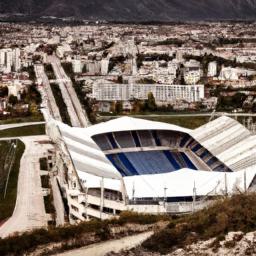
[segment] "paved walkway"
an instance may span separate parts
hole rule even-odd
[[[21,159],[20,165],[20,169],[18,181],[17,198],[15,208],[13,214],[0,228],[0,237],[6,237],[16,232],[22,232],[30,230],[41,227],[47,227],[47,216],[45,211],[42,188],[41,189],[40,169],[39,158],[44,157],[47,150],[52,148],[52,145],[43,143],[41,144],[37,142],[49,140],[48,136],[42,135],[44,136],[40,136],[20,137],[21,141],[25,144],[25,151]]]

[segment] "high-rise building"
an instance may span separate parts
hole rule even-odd
[[[148,98],[148,93],[152,92],[157,102],[164,102],[169,103],[174,102],[178,100],[184,100],[188,102],[195,102],[199,101],[204,98],[204,85],[177,85],[155,84],[101,84],[94,84],[93,87],[92,97],[99,101],[127,101],[133,99],[137,99],[144,100]]]
[[[21,49],[17,48],[12,49],[8,48],[9,49],[1,49],[0,52],[0,62],[1,70],[5,73],[9,73],[12,71],[19,71],[21,67],[20,50]]]
[[[208,75],[207,73],[208,77],[213,77],[217,75],[217,62],[213,61],[214,62],[210,62],[208,65]]]

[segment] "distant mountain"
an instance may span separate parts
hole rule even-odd
[[[128,21],[166,21],[211,20],[227,20],[241,19],[245,20],[250,19],[256,19],[256,0],[0,0],[0,14],[17,14],[17,13],[29,15],[37,17],[44,16],[69,17],[75,17],[80,19],[95,20]]]

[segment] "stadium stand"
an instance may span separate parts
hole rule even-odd
[[[150,174],[163,173],[177,170],[174,167],[162,151],[145,151],[143,152],[135,152],[125,153],[126,156],[135,168],[139,174]]]
[[[107,136],[112,147],[114,149],[118,148],[117,142],[115,140],[112,133],[108,133]]]
[[[137,134],[139,138],[141,146],[144,147],[146,147],[155,146],[155,144],[152,136],[150,132],[151,131],[146,130],[144,131],[138,131]]]
[[[108,139],[105,134],[101,134],[99,135],[98,135],[93,138],[96,143],[100,148],[102,151],[111,150],[112,148],[110,143]]]
[[[132,131],[132,136],[136,145],[136,147],[141,147],[141,145],[136,131]]]
[[[135,144],[132,137],[131,132],[127,131],[122,131],[124,132],[117,132],[113,133],[114,139],[115,137],[116,142],[120,147],[121,148],[133,148],[137,146]]]
[[[124,176],[143,174],[148,174],[168,172],[184,168],[189,168],[195,170],[205,167],[210,170],[223,170],[223,163],[194,139],[190,135],[180,132],[160,130],[141,130],[137,131],[123,131],[97,135],[93,138],[98,145],[108,156],[108,158],[120,172]],[[150,151],[147,147],[168,147],[170,150],[158,150]],[[115,152],[106,152],[109,150],[115,150]],[[137,148],[141,148],[141,151],[135,150]],[[122,149],[130,149],[125,151]]]
[[[139,152],[131,152],[112,154],[107,155],[108,158],[112,163],[120,172],[123,176],[127,176],[149,174],[154,174],[165,173],[178,170],[182,168],[188,168],[198,170],[186,154],[182,152],[160,151],[141,151]]]

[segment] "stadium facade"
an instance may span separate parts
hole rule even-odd
[[[58,178],[58,183],[64,197],[66,197],[71,222],[93,218],[107,219],[119,214],[123,210],[132,210],[147,213],[181,213],[190,212],[204,207],[217,197],[254,189],[256,169],[256,136],[252,135],[245,127],[235,120],[225,116],[223,116],[196,129],[192,130],[169,124],[128,117],[124,117],[94,125],[87,128],[76,128],[54,121],[48,123],[47,131],[57,146],[57,151],[54,168]]]

